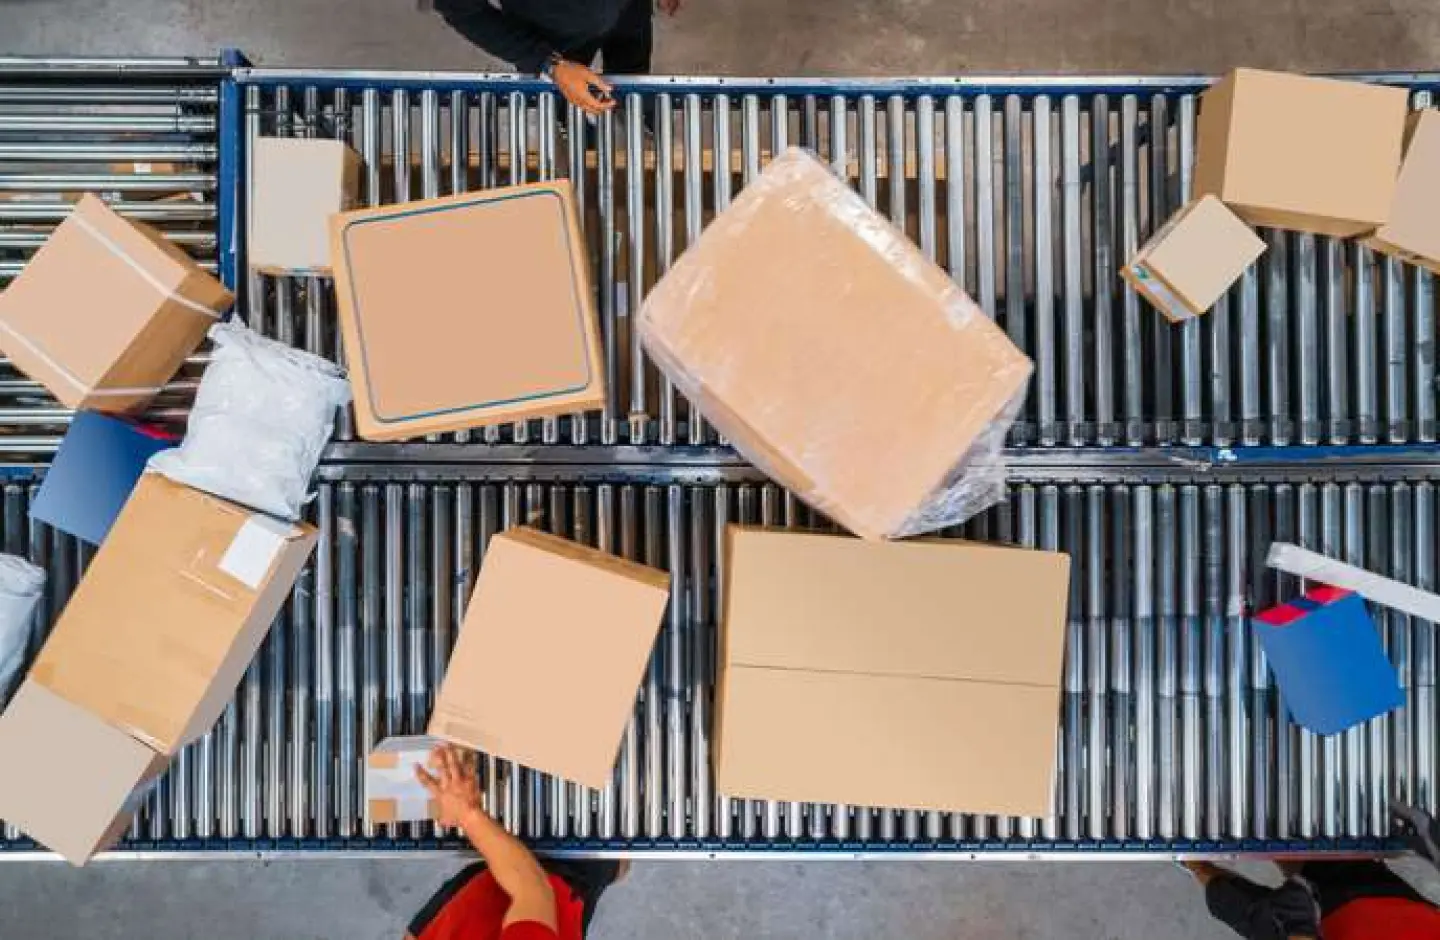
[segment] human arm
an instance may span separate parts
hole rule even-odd
[[[1391,813],[1410,849],[1433,865],[1440,867],[1440,823],[1428,813],[1416,807],[1397,802],[1391,802]]]
[[[451,745],[442,745],[435,748],[429,759],[430,771],[417,765],[416,775],[436,805],[436,819],[441,825],[459,827],[485,862],[496,882],[511,901],[504,919],[504,926],[525,922],[537,923],[553,931],[557,929],[556,901],[549,877],[529,849],[488,815],[481,806],[475,770],[475,754]]]
[[[1212,915],[1247,940],[1315,940],[1319,935],[1319,908],[1309,884],[1293,877],[1276,889],[1267,888],[1206,862],[1186,862],[1184,866],[1204,886],[1207,908]]]

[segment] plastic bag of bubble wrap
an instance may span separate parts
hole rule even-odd
[[[1024,398],[1033,365],[942,269],[815,158],[793,148],[772,162],[711,225],[651,292],[639,316],[642,341],[651,356],[704,417],[707,441],[718,431],[755,465],[837,523],[866,538],[896,538],[958,524],[1004,496],[1003,440]]]
[[[349,386],[334,363],[262,337],[234,321],[215,325],[210,332],[215,351],[201,381],[181,446],[152,456],[148,466],[171,479],[265,513],[294,521],[307,503],[311,478],[332,432],[336,409],[350,400]]]
[[[33,630],[35,611],[43,594],[46,578],[44,570],[17,556],[0,553],[0,707],[7,701],[21,670]]]

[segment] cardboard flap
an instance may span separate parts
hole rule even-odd
[[[728,530],[727,594],[723,630],[725,656],[729,664],[820,671],[923,676],[1054,687],[1060,680],[1069,583],[1069,557],[1063,554],[951,541],[868,542],[841,536],[731,526]]]
[[[4,754],[5,772],[0,774],[0,816],[78,866],[117,838],[136,805],[142,787],[166,768],[165,757],[33,681],[24,683],[0,719],[0,754]]]

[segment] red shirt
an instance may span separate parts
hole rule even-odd
[[[555,895],[558,932],[535,922],[519,922],[502,929],[504,917],[510,906],[510,899],[500,887],[489,871],[485,870],[473,877],[451,898],[415,940],[582,940],[583,905],[564,880],[552,874],[549,879]]]
[[[1440,909],[1405,898],[1391,897],[1366,897],[1345,903],[1323,921],[1325,940],[1435,940],[1440,937]],[[511,940],[507,933],[505,940]]]

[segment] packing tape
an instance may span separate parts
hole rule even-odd
[[[392,768],[381,768],[367,767],[366,772],[367,798],[412,799],[419,793],[422,804],[428,800],[428,792],[416,778],[414,768],[416,764],[424,765],[425,755],[412,760],[402,754],[400,766]]]

